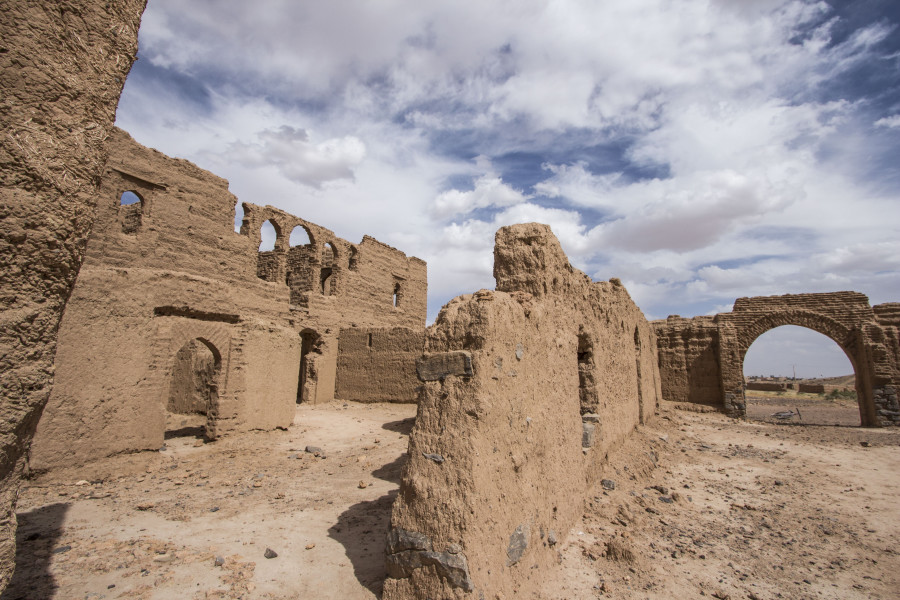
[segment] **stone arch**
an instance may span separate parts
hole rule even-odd
[[[302,224],[298,224],[293,227],[290,234],[288,242],[289,242],[289,247],[315,245],[315,242],[313,234],[308,227]],[[305,242],[303,237],[305,234]]]
[[[174,355],[166,402],[167,421],[165,438],[189,435],[200,429],[207,440],[214,440],[217,435],[217,423],[219,412],[219,384],[222,373],[222,356],[215,344],[205,337],[197,337],[185,342]]]
[[[740,389],[743,396],[743,367],[747,352],[753,343],[762,335],[781,326],[790,325],[806,328],[821,334],[834,341],[847,357],[854,370],[855,384],[859,406],[861,425],[866,426],[875,424],[875,409],[871,395],[868,391],[865,356],[859,354],[858,330],[851,329],[832,318],[820,313],[798,309],[775,311],[761,316],[737,329],[737,346],[732,354],[736,360],[736,364],[728,366],[723,365],[723,373],[739,373],[741,382],[723,380],[724,391]],[[745,398],[741,399],[742,412],[746,410]]]
[[[138,232],[142,225],[145,202],[144,196],[132,188],[122,192],[118,197],[118,202],[119,220],[123,233],[128,234],[133,234]]]
[[[284,270],[283,231],[281,226],[277,220],[273,218],[268,218],[260,225],[258,237],[259,244],[257,258],[257,276],[265,281],[274,282],[287,280],[283,274]],[[275,234],[275,239],[270,248],[267,244],[264,247],[263,230],[266,226],[268,222],[274,230]]]

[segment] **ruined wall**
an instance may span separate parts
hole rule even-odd
[[[114,3],[74,0],[64,3],[41,3],[6,0],[0,4],[0,177],[0,356],[0,395],[3,399],[0,423],[0,590],[6,587],[12,572],[15,547],[15,498],[27,448],[50,391],[57,326],[82,260],[85,241],[90,229],[97,185],[107,156],[105,142],[114,121],[117,102],[137,48],[137,33],[145,0],[124,0]]]
[[[214,409],[205,431],[210,439],[233,431],[290,426],[299,392],[303,331],[316,336],[316,360],[305,362],[311,375],[306,399],[311,402],[329,401],[334,397],[339,331],[353,324],[374,327],[408,326],[424,330],[425,306],[394,307],[386,281],[398,273],[417,283],[413,295],[424,295],[425,263],[379,245],[370,258],[366,239],[359,245],[356,269],[341,280],[348,294],[358,280],[370,276],[381,281],[381,298],[367,297],[350,301],[338,285],[330,296],[312,293],[303,305],[294,304],[285,273],[271,282],[258,277],[260,229],[234,232],[236,198],[228,191],[228,182],[183,160],[173,159],[135,142],[124,131],[114,130],[109,140],[110,158],[100,189],[96,223],[87,248],[86,258],[61,325],[56,383],[46,411],[37,428],[31,459],[32,467],[39,470],[65,464],[76,464],[119,452],[160,448],[165,434],[165,415],[179,350],[194,339],[202,341],[219,360]],[[307,224],[321,245],[330,242],[340,249],[351,245],[323,227]],[[248,215],[266,215],[274,219],[301,221],[279,210],[245,204]],[[141,201],[125,206],[119,201],[126,190],[135,193]],[[331,262],[340,266],[345,258],[339,249]],[[317,254],[313,266],[319,269],[324,257]]]
[[[664,380],[672,378],[683,383],[668,390],[667,399],[716,405],[732,416],[744,416],[746,409],[744,393],[743,363],[747,350],[760,335],[782,325],[802,326],[823,334],[835,341],[850,359],[856,374],[856,390],[860,408],[861,423],[864,427],[900,424],[900,411],[897,407],[896,389],[898,382],[898,351],[896,339],[897,304],[884,305],[876,311],[870,305],[866,296],[856,292],[826,293],[740,298],[736,301],[732,312],[719,314],[704,323],[704,328],[685,327],[685,319],[672,318],[654,323],[660,342],[660,371]],[[711,386],[690,379],[685,372],[696,347],[714,347],[716,354],[716,376],[721,387],[720,397],[711,403]],[[672,343],[672,339],[687,339],[685,344]]]
[[[407,328],[348,328],[341,330],[339,340],[335,399],[362,402],[416,402],[420,383],[416,375],[415,362],[422,354],[424,347],[424,330],[415,330]]]
[[[688,319],[677,316],[670,316],[665,320],[652,322],[657,337],[659,369],[662,381],[662,397],[672,402],[689,402],[710,405],[719,405],[722,399],[717,338],[718,329],[713,317],[697,317]]]
[[[496,291],[482,291],[450,300],[426,334],[426,352],[417,367],[422,382],[416,423],[410,437],[409,460],[393,510],[387,552],[388,575],[383,598],[467,598],[524,597],[540,583],[544,571],[557,561],[554,546],[562,541],[582,511],[583,500],[608,449],[656,411],[659,396],[655,334],[618,281],[595,283],[571,266],[548,226],[529,224],[502,228],[497,234],[495,250]]]

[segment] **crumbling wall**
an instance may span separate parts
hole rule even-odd
[[[721,403],[722,394],[718,358],[718,328],[712,317],[697,317],[688,319],[677,316],[670,316],[665,320],[652,322],[657,336],[659,369],[662,382],[662,397],[673,402],[689,402],[708,405],[717,405]]]
[[[0,4],[0,154],[0,304],[2,311],[0,330],[0,395],[3,399],[0,438],[0,590],[5,588],[13,571],[15,546],[15,499],[27,449],[36,424],[50,392],[57,325],[82,261],[85,240],[90,229],[98,180],[107,157],[105,142],[113,123],[118,99],[137,50],[137,32],[145,0],[125,0],[115,3],[75,0],[61,4],[6,0]]]
[[[898,352],[895,326],[898,303],[883,305],[877,311],[870,306],[866,296],[856,291],[744,298],[736,299],[732,312],[719,314],[714,317],[699,317],[689,321],[676,317],[654,323],[660,343],[659,366],[663,380],[679,382],[664,387],[664,397],[670,400],[712,404],[732,416],[744,416],[746,409],[744,393],[743,360],[750,346],[763,333],[783,325],[802,326],[824,334],[838,344],[853,364],[862,426],[879,426],[900,424],[900,411],[896,402]],[[689,372],[698,347],[708,356],[703,360],[704,372],[714,374],[720,387],[719,397],[713,402],[710,378],[694,379]],[[708,348],[715,348],[716,363],[709,358]]]
[[[595,283],[571,266],[548,226],[529,224],[502,228],[497,234],[495,250],[496,291],[482,291],[450,300],[426,334],[426,351],[417,368],[422,384],[416,423],[410,437],[409,461],[393,511],[387,546],[385,598],[485,598],[526,596],[540,583],[544,571],[556,562],[556,549],[582,511],[583,500],[608,449],[656,411],[659,393],[654,332],[618,281]],[[586,380],[594,386],[591,395],[579,393]]]
[[[785,391],[787,388],[787,384],[783,383],[765,382],[749,382],[745,385],[747,390],[767,391],[776,391],[774,392]]]
[[[310,268],[320,268],[326,260],[325,243],[337,247],[331,269],[346,263],[348,274],[330,297],[319,294],[302,305],[294,304],[284,262],[277,265],[278,276],[271,281],[259,277],[260,230],[244,227],[244,235],[234,232],[236,197],[228,191],[228,182],[184,160],[174,159],[136,143],[126,132],[115,129],[109,139],[110,156],[98,196],[97,221],[87,247],[86,259],[60,327],[60,343],[55,386],[35,437],[31,464],[37,471],[65,464],[78,464],[115,453],[160,448],[165,432],[165,417],[181,348],[197,339],[217,356],[219,365],[212,410],[207,419],[206,436],[212,438],[240,430],[288,427],[293,420],[300,384],[303,334],[318,338],[316,357],[304,364],[316,377],[309,381],[307,401],[320,402],[334,399],[339,329],[352,326],[424,328],[425,306],[400,310],[392,305],[387,282],[396,272],[421,282],[416,294],[424,294],[425,264],[396,250],[384,251],[380,244],[370,261],[366,239],[359,246],[357,264],[350,270],[348,243],[329,230],[272,208],[245,204],[245,224],[270,219],[288,236],[293,224],[305,224],[316,243],[287,249],[287,236],[280,235],[275,252],[300,253]],[[351,293],[357,279],[369,275],[382,284],[382,298],[356,297]],[[124,205],[124,192],[133,192],[141,201]]]
[[[420,383],[416,375],[415,362],[422,354],[424,347],[424,330],[415,330],[407,328],[345,328],[340,331],[335,392],[335,399],[362,402],[416,402]]]

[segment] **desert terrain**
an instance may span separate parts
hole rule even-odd
[[[1,600],[48,598],[83,599],[201,599],[378,598],[384,576],[383,545],[417,407],[409,405],[337,403],[299,407],[290,430],[248,433],[206,444],[190,435],[168,439],[164,450],[115,456],[89,465],[35,475],[24,484],[20,496],[16,574]],[[657,417],[609,456],[603,482],[585,506],[585,516],[559,546],[559,566],[548,577],[539,596],[545,598],[828,598],[895,598],[900,580],[900,560],[892,542],[900,535],[896,501],[900,486],[900,430],[809,424],[833,418],[831,402],[776,398],[781,404],[750,403],[762,416],[799,405],[804,421],[733,420],[720,414],[686,411],[664,402]]]

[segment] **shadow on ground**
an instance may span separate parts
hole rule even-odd
[[[384,556],[385,538],[389,527],[391,507],[397,495],[396,489],[375,500],[362,502],[352,505],[338,517],[338,521],[328,531],[329,536],[343,545],[347,556],[353,566],[355,576],[360,583],[380,598],[386,574]]]
[[[388,422],[383,424],[381,428],[406,435],[409,435],[415,422],[415,416],[401,420]]]
[[[56,503],[17,514],[18,524],[16,544],[16,562],[15,571],[8,587],[0,596],[0,600],[23,600],[50,599],[55,597],[58,586],[50,570],[51,559],[54,555],[69,551],[71,547],[58,545],[58,541],[62,534],[64,518],[71,505],[64,503]]]

